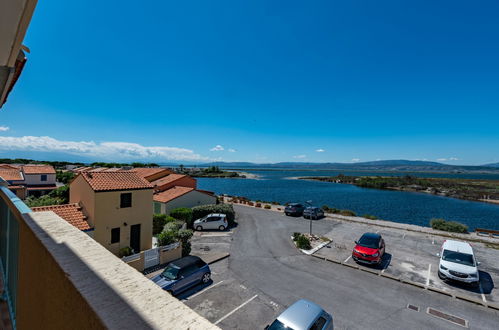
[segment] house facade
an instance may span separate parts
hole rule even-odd
[[[16,194],[19,198],[24,199],[30,196],[38,197],[48,193],[57,188],[56,181],[56,171],[51,165],[36,165],[34,164],[20,165],[0,164],[0,176],[9,184],[8,188]]]
[[[70,185],[70,203],[78,203],[87,217],[87,221],[93,229],[93,238],[114,254],[118,254],[121,248],[130,247],[136,252],[152,248],[152,213],[151,206],[153,191],[149,182],[130,171],[115,171],[113,172],[82,172],[76,176]]]

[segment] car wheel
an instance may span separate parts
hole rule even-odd
[[[171,290],[167,290],[167,291],[170,295],[174,296],[173,291]]]
[[[197,226],[196,229],[198,231],[202,231],[203,227],[202,229],[202,226]]]
[[[445,280],[445,277],[440,273],[442,272],[438,271],[438,276],[441,280]]]
[[[219,228],[220,231],[224,231],[226,229],[222,224]]]
[[[285,213],[286,216],[289,216],[289,213]]]
[[[202,282],[205,284],[209,282],[211,278],[211,274],[209,273],[205,273],[202,278]]]

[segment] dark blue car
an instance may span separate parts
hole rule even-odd
[[[173,296],[180,292],[200,283],[208,283],[211,278],[211,272],[209,267],[203,260],[196,256],[189,256],[175,260],[169,263],[162,273],[150,279],[163,289],[169,291]]]

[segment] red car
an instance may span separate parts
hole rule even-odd
[[[361,238],[357,241],[352,253],[352,257],[356,262],[363,263],[379,265],[382,261],[383,256],[385,252],[385,244],[383,239],[380,234],[372,233],[364,233]]]

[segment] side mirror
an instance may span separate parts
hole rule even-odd
[[[266,330],[268,330],[270,326],[269,325],[265,326],[264,330],[265,329]]]
[[[440,253],[436,253],[436,256],[439,257],[440,257]]]
[[[477,266],[478,266],[482,263],[478,261],[476,262]]]
[[[354,241],[355,244],[358,244],[358,241]]]

